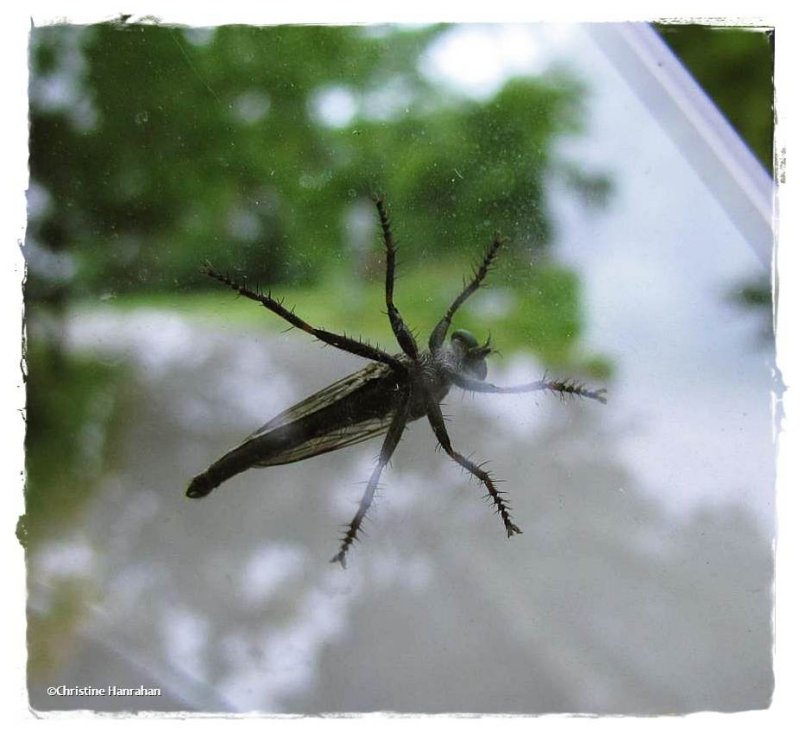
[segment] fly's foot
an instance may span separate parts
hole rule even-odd
[[[342,537],[339,552],[329,561],[332,563],[339,563],[343,569],[346,569],[346,556],[351,546],[357,539],[360,523],[356,525],[354,520],[354,523],[348,526]]]
[[[339,563],[343,569],[346,569],[346,551],[342,550],[336,554],[332,559],[331,557],[330,563]]]

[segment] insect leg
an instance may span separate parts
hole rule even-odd
[[[577,396],[595,400],[604,404],[607,402],[606,389],[590,390],[578,382],[562,380],[542,380],[520,385],[502,387],[467,377],[457,372],[448,370],[448,374],[455,385],[465,390],[475,392],[501,394],[513,394],[540,391],[548,391],[565,396]]]
[[[408,420],[409,402],[407,394],[403,402],[393,417],[379,455],[378,461],[368,481],[366,489],[356,513],[343,536],[338,553],[332,558],[330,562],[339,562],[344,568],[346,565],[346,556],[350,547],[357,538],[364,518],[372,502],[382,471],[388,463],[401,438]]]
[[[444,316],[431,333],[429,341],[429,348],[432,352],[438,350],[444,341],[452,319],[455,313],[472,294],[477,291],[486,276],[499,249],[504,241],[499,234],[495,234],[490,245],[479,266],[474,269],[472,280],[466,282],[462,291],[453,302]]]
[[[206,274],[226,285],[245,297],[259,303],[291,324],[329,345],[361,357],[386,364],[398,371],[405,372],[405,367],[394,357],[375,347],[361,341],[313,327],[272,297],[269,293],[265,294],[251,290],[243,284],[236,282],[228,276],[215,271],[211,265],[207,263],[203,269]]]
[[[390,222],[383,197],[376,194],[373,198],[377,208],[383,235],[386,252],[386,265],[385,298],[388,315],[392,329],[399,344],[405,354],[416,361],[418,357],[418,348],[413,335],[404,322],[393,301],[396,258],[396,246],[392,232]]]
[[[429,400],[427,406],[427,415],[432,428],[441,446],[451,458],[477,478],[486,486],[489,496],[493,502],[496,510],[504,524],[508,537],[523,532],[512,522],[510,512],[510,506],[497,489],[489,473],[453,449],[439,405]]]

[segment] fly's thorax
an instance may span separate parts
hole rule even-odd
[[[416,372],[416,383],[420,385],[424,384],[425,388],[432,394],[437,395],[442,391],[446,392],[449,388],[450,381],[441,361],[434,354],[426,351],[420,355]]]

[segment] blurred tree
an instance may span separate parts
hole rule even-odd
[[[205,259],[264,283],[311,280],[348,252],[346,220],[361,198],[374,189],[386,190],[408,233],[403,245],[421,256],[458,250],[474,252],[496,227],[511,235],[519,251],[546,246],[551,228],[544,205],[544,182],[559,166],[552,153],[556,137],[580,129],[582,91],[573,79],[554,75],[511,81],[488,103],[469,102],[434,85],[418,70],[418,60],[448,26],[414,28],[287,26],[201,29],[106,24],[80,28],[61,25],[33,30],[31,42],[31,222],[28,241],[28,298],[91,296],[138,290],[175,290],[200,281],[196,267]],[[584,176],[578,183],[603,194],[610,186],[603,176]]]

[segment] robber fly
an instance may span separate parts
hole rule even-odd
[[[250,468],[286,464],[352,445],[379,435],[385,435],[380,452],[357,511],[342,535],[338,553],[331,559],[344,567],[347,553],[358,536],[382,474],[409,422],[426,417],[442,449],[457,463],[486,486],[488,497],[502,520],[508,537],[522,532],[511,519],[510,506],[488,472],[453,448],[439,405],[454,385],[469,392],[509,394],[542,391],[588,398],[605,403],[605,389],[590,390],[575,382],[546,379],[512,387],[499,387],[485,381],[487,374],[486,358],[493,352],[489,340],[482,344],[467,330],[454,330],[447,344],[445,340],[455,313],[481,285],[489,271],[504,240],[496,234],[483,258],[428,338],[428,351],[422,351],[398,312],[393,300],[396,248],[384,199],[374,196],[386,251],[385,299],[390,325],[403,353],[393,355],[364,342],[313,327],[267,293],[255,291],[206,265],[203,272],[257,303],[324,343],[373,362],[276,416],[192,480],[186,493],[190,498],[204,497],[226,480]]]

